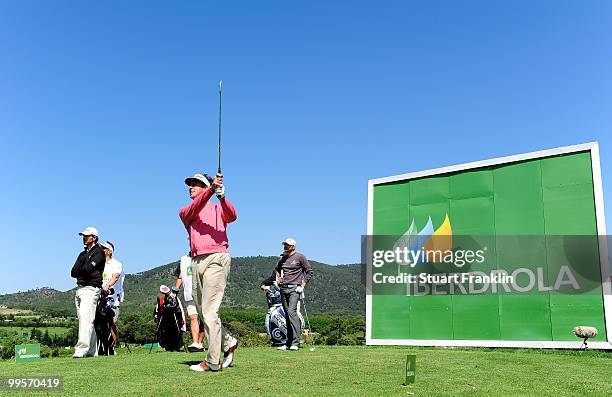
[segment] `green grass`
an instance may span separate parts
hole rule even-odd
[[[13,327],[7,326],[9,327],[0,327],[0,336],[4,336],[15,335],[19,333],[26,333],[29,335],[33,327]],[[35,328],[43,333],[48,330],[50,336],[54,335],[62,336],[69,331],[69,328],[63,327],[45,327],[41,326]]]
[[[16,309],[10,308],[0,308],[0,314],[3,315],[26,315],[31,314],[34,312],[31,310]]]
[[[50,395],[90,395],[103,390],[114,395],[151,396],[198,396],[205,395],[236,396],[263,395],[286,396],[435,396],[439,395],[470,396],[492,395],[499,396],[573,396],[577,395],[612,396],[612,353],[593,351],[584,352],[547,350],[398,348],[394,347],[337,347],[319,346],[314,353],[305,348],[297,352],[284,352],[269,348],[238,348],[234,366],[217,373],[196,373],[188,370],[188,364],[201,361],[202,353],[171,353],[158,351],[149,355],[144,348],[132,348],[133,355],[122,350],[118,356],[83,359],[61,358],[44,359],[39,363],[17,364],[13,361],[0,362],[1,376],[58,375],[64,376],[64,392]],[[411,353],[417,355],[417,375],[415,384],[402,387],[405,356]],[[23,392],[27,396],[37,395],[32,392]]]

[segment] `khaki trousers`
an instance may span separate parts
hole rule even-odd
[[[192,260],[192,294],[198,313],[204,324],[204,328],[208,342],[208,349],[206,360],[211,369],[217,370],[221,361],[221,351],[227,351],[235,339],[225,331],[219,316],[219,310],[229,276],[231,259],[228,253],[213,253],[198,256]]]
[[[78,357],[91,356],[97,355],[97,337],[94,328],[94,322],[96,311],[97,302],[100,295],[100,288],[88,286],[84,287],[80,287],[76,290],[75,301],[79,323],[78,341],[75,347],[74,356]]]

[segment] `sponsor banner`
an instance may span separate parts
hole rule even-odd
[[[368,233],[362,238],[363,280],[366,285],[366,339],[368,344],[413,344],[417,345],[570,347],[568,342],[577,340],[572,331],[575,326],[584,325],[598,327],[599,333],[594,341],[604,348],[612,348],[612,300],[608,238],[606,234],[598,145],[592,143],[500,158],[370,180],[368,198]]]
[[[41,348],[40,344],[24,344],[20,345],[15,345],[15,359],[17,363],[28,362],[35,362],[41,360]]]

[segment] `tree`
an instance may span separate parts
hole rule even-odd
[[[48,346],[52,346],[52,340],[49,334],[48,329],[46,329],[44,334],[41,339],[41,343],[44,345]]]
[[[40,341],[42,338],[42,333],[34,327],[35,328],[32,328],[30,335],[30,339],[34,341]]]
[[[65,334],[61,343],[64,346],[74,346],[76,343],[78,339],[78,324],[76,324],[71,327],[69,331]]]

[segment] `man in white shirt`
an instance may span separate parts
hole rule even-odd
[[[200,323],[197,311],[192,294],[192,279],[191,256],[186,255],[180,258],[180,262],[175,271],[176,281],[176,288],[183,286],[184,297],[184,301],[190,320],[190,326],[193,340],[192,344],[188,346],[189,351],[200,352],[204,351],[203,342],[205,334],[200,328]]]
[[[105,254],[106,262],[102,279],[102,290],[107,294],[112,287],[114,291],[109,300],[109,304],[115,314],[111,331],[114,343],[116,345],[118,337],[117,323],[120,310],[120,305],[124,298],[123,283],[125,277],[123,273],[123,266],[117,259],[113,258],[114,250],[114,244],[108,241],[101,244]]]

